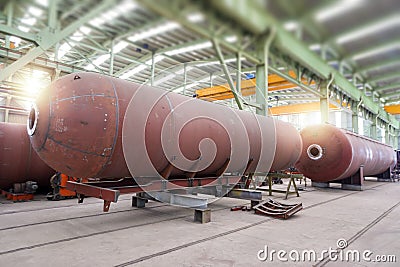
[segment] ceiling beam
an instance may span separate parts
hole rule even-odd
[[[55,30],[50,27],[46,27],[38,33],[36,41],[39,45],[33,49],[25,55],[13,63],[9,65],[0,72],[0,81],[2,81],[10,76],[30,62],[42,54],[58,42],[74,33],[79,27],[100,14],[105,10],[114,4],[115,4],[115,0],[105,0],[95,7],[89,12],[78,20],[75,21],[60,31]],[[58,12],[54,7],[53,12]],[[49,18],[49,22],[53,21]],[[54,15],[48,15],[51,17]]]
[[[369,65],[366,65],[360,68],[356,69],[356,73],[365,74],[370,71],[377,70],[378,70],[385,67],[400,65],[400,58],[392,58],[388,60],[381,60]]]
[[[400,48],[400,39],[396,39],[396,40],[387,43],[386,41],[385,43],[378,45],[371,45],[366,48],[363,50],[357,50],[356,52],[349,54],[345,55],[345,60],[352,61],[356,61],[361,58],[368,57],[369,55],[380,54],[382,51],[396,49]]]
[[[387,90],[400,88],[400,83],[396,83],[394,84],[390,84],[386,86],[374,88],[376,89],[373,90],[377,92]]]
[[[392,80],[396,78],[400,78],[400,72],[397,70],[393,71],[395,72],[386,73],[385,75],[381,75],[374,78],[374,77],[367,80],[369,84],[375,84],[375,86],[377,82],[388,80]]]

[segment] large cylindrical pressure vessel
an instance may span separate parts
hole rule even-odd
[[[294,165],[300,155],[301,147],[301,139],[299,133],[287,123],[243,111],[234,110],[227,107],[188,97],[152,87],[133,83],[127,81],[93,73],[77,73],[64,76],[42,92],[30,114],[28,122],[28,132],[34,148],[46,163],[65,174],[76,177],[116,178],[132,176],[137,177],[150,177],[156,172],[174,178],[179,178],[194,175],[198,177],[214,176],[224,172],[228,173],[253,172],[266,172],[272,167],[278,171]]]
[[[50,184],[50,178],[55,172],[43,162],[32,148],[30,143],[25,124],[5,123],[0,123],[0,188],[6,190],[13,187],[11,186],[15,183],[25,182],[29,180],[37,182],[40,188],[48,188]]]
[[[396,158],[394,151],[392,147],[377,141],[336,127],[328,124],[322,125],[315,125],[304,128],[300,133],[303,143],[303,149],[300,158],[295,167],[307,177],[314,181],[323,182],[338,180],[349,177],[357,172],[362,165],[364,176],[370,176],[382,173],[395,164]]]

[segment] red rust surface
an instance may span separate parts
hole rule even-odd
[[[361,165],[364,165],[364,176],[370,176],[380,174],[395,164],[395,156],[393,148],[380,142],[338,128],[327,124],[325,125],[315,125],[307,127],[301,131],[301,137],[303,141],[303,147],[300,159],[296,164],[296,168],[306,176],[315,181],[320,182],[324,182],[337,180],[349,177],[357,172]],[[323,151],[322,157],[316,160],[309,157],[307,153],[307,148],[315,144],[319,145]]]
[[[272,163],[275,169],[284,169],[294,164],[300,155],[301,141],[299,134],[291,125],[283,122],[276,122],[278,130],[275,135],[274,119],[253,114],[248,112],[232,110],[226,107],[168,92],[163,90],[93,73],[78,73],[64,76],[42,93],[37,103],[37,127],[30,138],[34,148],[46,163],[65,174],[76,177],[117,178],[130,176],[123,149],[122,140],[128,144],[129,155],[134,157],[135,168],[131,168],[133,176],[146,177],[146,170],[140,170],[144,158],[148,156],[157,173],[163,172],[175,158],[166,155],[161,142],[161,130],[168,116],[172,117],[172,123],[165,126],[167,134],[177,130],[175,123],[183,121],[188,122],[173,137],[178,143],[183,156],[192,161],[200,160],[199,142],[205,139],[211,139],[217,148],[215,158],[208,167],[197,172],[195,177],[204,177],[216,175],[223,168],[226,161],[230,160],[227,171],[244,170],[250,161],[249,172],[262,169],[268,171]],[[214,116],[227,125],[236,119],[241,120],[247,136],[243,136],[235,127],[241,127],[235,124],[231,132],[217,123]],[[249,149],[248,157],[240,164],[231,157],[232,148],[237,148],[235,153],[246,153],[240,148]],[[191,172],[174,166],[170,174],[171,179],[187,177]],[[136,101],[132,108],[126,109],[134,95],[138,95],[138,90],[145,93]],[[127,133],[143,132],[143,138],[135,139],[133,135],[123,134],[123,127],[128,129]],[[152,106],[143,124],[140,120],[147,106]],[[139,143],[144,141],[145,151],[138,150]],[[179,109],[187,101],[191,101],[189,108]],[[153,103],[151,96],[161,97]],[[229,140],[233,135],[236,140]],[[206,149],[211,146],[206,144]],[[234,147],[235,142],[238,146]]]
[[[43,162],[32,148],[30,144],[28,135],[26,131],[26,125],[22,124],[6,123],[0,123],[0,188],[6,190],[12,187],[13,183],[21,183],[29,180],[37,182],[40,188],[45,188],[49,187],[49,182],[50,178],[55,172]]]

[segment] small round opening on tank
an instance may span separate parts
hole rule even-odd
[[[310,159],[314,160],[318,160],[322,158],[323,154],[323,150],[320,145],[315,144],[311,144],[307,149],[307,154]]]
[[[33,105],[29,114],[29,115],[27,123],[27,130],[29,135],[32,136],[35,132],[37,124],[38,116],[38,111],[36,105]]]

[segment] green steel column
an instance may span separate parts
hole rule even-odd
[[[358,124],[358,107],[356,102],[353,102],[352,105],[352,128],[353,132],[358,134],[359,133]]]
[[[376,126],[377,117],[375,114],[372,118],[372,123],[370,129],[370,137],[375,140],[377,140],[377,124]]]
[[[6,8],[7,12],[7,26],[12,26],[12,22],[14,9],[14,1],[9,1],[7,4]],[[5,46],[6,48],[10,49],[10,35],[6,35],[5,42]]]
[[[399,131],[400,130],[396,129],[394,134],[393,143],[393,147],[394,149],[398,149],[399,148],[398,143],[399,145]]]
[[[257,114],[266,116],[267,114],[267,108],[268,102],[267,104],[268,90],[268,70],[266,70],[265,65],[265,64],[260,64],[256,66],[256,103],[260,105],[260,108],[257,108],[256,111]]]
[[[241,54],[239,51],[237,54],[237,60],[236,65],[237,69],[236,78],[236,91],[241,94],[241,71],[242,67],[241,62]]]
[[[389,130],[390,132],[390,128],[389,124],[386,124],[385,127],[385,144],[391,145],[390,144],[390,135]]]
[[[111,43],[110,56],[110,60],[109,75],[112,76],[114,71],[114,48],[115,40],[112,40]]]
[[[183,74],[184,78],[183,76],[184,81],[183,84],[184,82],[183,87],[183,95],[186,95],[186,91],[187,75],[187,63],[184,63],[184,69]]]
[[[153,86],[154,82],[155,68],[155,54],[153,51],[152,55],[151,66],[151,79],[150,77],[151,82],[151,86]]]
[[[320,98],[320,107],[321,119],[321,123],[329,123],[329,98],[328,81],[326,80],[321,81],[320,90],[322,96]]]

